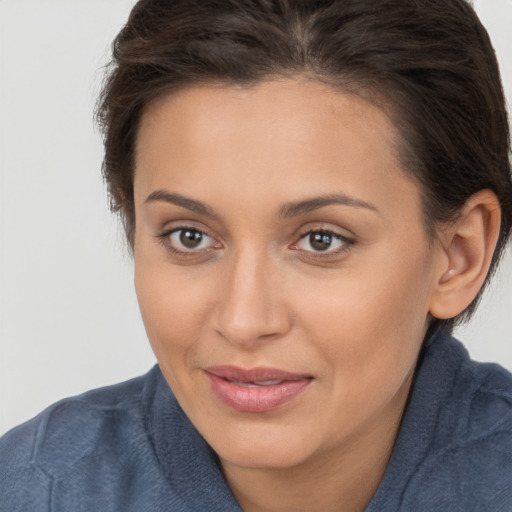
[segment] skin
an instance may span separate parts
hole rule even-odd
[[[418,355],[441,278],[450,265],[445,246],[430,243],[423,228],[420,189],[402,170],[394,149],[399,136],[385,113],[359,97],[336,92],[324,85],[299,79],[264,82],[250,88],[227,86],[192,87],[152,102],[145,110],[138,135],[134,186],[136,213],[134,256],[136,289],[147,334],[164,375],[187,415],[219,456],[225,475],[244,511],[363,510],[379,484],[388,461],[404,409]],[[306,390],[279,408],[265,413],[238,412],[222,403],[213,393],[203,368],[215,365],[235,365],[246,369],[264,365],[314,377]],[[336,195],[352,198],[352,202],[329,204],[309,210],[282,212],[292,203]],[[179,230],[173,235],[159,236],[184,226],[205,233],[198,250],[180,246]],[[305,232],[327,230],[337,233],[327,251],[316,251]],[[205,205],[205,212],[176,199],[177,194]]]

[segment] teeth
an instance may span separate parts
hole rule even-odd
[[[245,382],[234,380],[230,381],[242,387],[246,387],[251,388],[269,386],[280,384],[283,380],[269,380],[265,381]]]
[[[263,386],[268,386],[280,384],[283,381],[279,380],[268,380],[266,381],[259,381],[255,382],[256,385]]]

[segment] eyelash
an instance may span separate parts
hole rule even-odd
[[[156,235],[156,236],[162,243],[166,249],[179,256],[189,257],[198,255],[222,247],[220,243],[216,242],[214,238],[209,236],[206,232],[200,229],[188,226],[182,226],[170,229]],[[312,229],[300,235],[300,239],[289,247],[293,250],[301,251],[309,257],[322,258],[326,258],[340,255],[346,252],[355,244],[355,240],[342,235],[340,233],[327,229]],[[211,239],[214,243],[208,247],[200,249],[192,248],[189,250],[176,248],[171,241],[171,236],[188,231],[201,236],[201,243],[205,237]],[[335,249],[317,250],[305,250],[298,247],[302,241],[315,234],[325,237],[330,237],[331,241],[334,240],[341,242],[341,246]],[[215,243],[219,246],[214,248]]]
[[[312,229],[302,234],[298,242],[292,244],[291,248],[295,250],[301,250],[297,245],[302,241],[313,235],[319,235],[324,237],[328,237],[332,240],[338,240],[341,244],[337,249],[316,250],[318,251],[310,250],[312,251],[304,250],[304,251],[308,256],[312,255],[316,258],[320,257],[323,258],[338,256],[346,252],[355,244],[355,240],[342,235],[340,233],[327,229]],[[311,246],[311,239],[309,243]]]
[[[214,241],[206,232],[200,229],[188,226],[181,226],[179,227],[170,229],[156,235],[157,238],[161,241],[165,248],[175,254],[182,256],[194,256],[200,254],[204,254],[204,252],[214,249],[214,247],[209,247],[197,250],[198,249],[193,248],[189,250],[183,249],[179,249],[172,245],[171,236],[177,234],[187,232],[192,232],[201,236],[202,238],[206,237]]]

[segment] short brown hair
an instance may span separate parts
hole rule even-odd
[[[155,98],[191,84],[217,82],[249,85],[278,76],[305,75],[355,93],[376,94],[391,105],[395,123],[402,138],[402,160],[406,169],[422,187],[425,224],[430,235],[442,223],[453,219],[467,199],[478,190],[489,188],[498,196],[502,211],[501,231],[489,274],[494,271],[510,235],[512,222],[512,186],[510,170],[510,143],[506,109],[497,61],[487,33],[470,5],[463,0],[141,0],[134,7],[126,24],[113,43],[113,57],[97,109],[97,118],[103,131],[105,148],[103,171],[111,199],[112,209],[121,214],[129,243],[133,246],[135,223],[133,191],[134,155],[138,126],[144,106]],[[437,322],[437,326],[449,331],[457,321],[470,316],[482,292],[469,308],[455,319]]]

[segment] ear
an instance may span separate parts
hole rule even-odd
[[[483,284],[487,275],[499,235],[501,216],[501,212],[499,202],[495,194],[489,190],[481,190],[470,197],[466,202],[456,222],[447,226],[439,235],[440,255],[429,311],[433,317],[441,319],[453,318],[466,309],[476,296]]]

